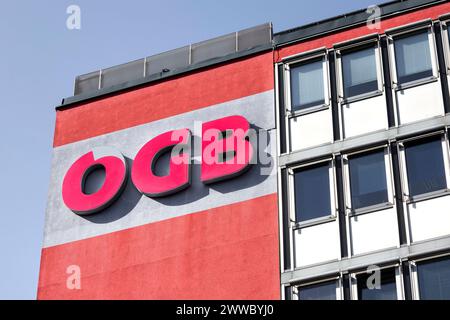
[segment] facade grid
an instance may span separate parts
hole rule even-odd
[[[435,18],[426,15],[425,11],[422,19],[353,38],[335,44],[333,34],[322,39],[327,46],[282,57],[275,67],[278,87],[277,102],[280,145],[285,147],[279,154],[279,179],[282,204],[280,208],[282,259],[281,283],[285,299],[449,299],[450,227],[449,167],[448,104],[449,37],[446,14]],[[368,277],[376,272],[379,277],[379,290],[371,290]],[[393,22],[401,18],[390,18],[385,23]],[[297,47],[308,46],[300,42]]]

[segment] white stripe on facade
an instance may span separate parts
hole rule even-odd
[[[247,200],[277,192],[276,171],[276,145],[273,89],[262,93],[234,100],[145,124],[61,146],[54,149],[45,224],[44,247],[52,246],[101,235],[150,223],[164,220]],[[269,166],[254,165],[248,172],[236,178],[207,186],[200,183],[200,167],[199,162],[200,150],[194,148],[193,155],[192,184],[188,189],[167,197],[152,199],[142,195],[132,185],[130,176],[125,190],[118,200],[110,207],[103,211],[94,215],[81,217],[70,211],[62,202],[61,188],[64,175],[72,163],[80,156],[90,151],[93,147],[104,146],[116,147],[126,158],[133,159],[138,151],[147,141],[164,132],[175,129],[190,128],[195,139],[200,139],[198,131],[202,126],[197,122],[197,128],[194,128],[196,121],[204,122],[231,115],[241,115],[247,118],[251,125],[269,132],[269,143],[265,150],[271,157],[273,163]],[[260,175],[262,166],[270,171],[270,175]]]

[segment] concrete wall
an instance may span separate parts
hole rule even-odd
[[[57,112],[51,179],[48,201],[38,294],[39,299],[87,299],[91,298],[136,299],[276,299],[280,297],[279,270],[275,127],[272,54],[267,53],[223,65],[90,102]],[[97,146],[111,146],[123,153],[130,165],[138,150],[150,139],[166,131],[190,127],[194,137],[192,184],[188,189],[164,198],[150,198],[140,194],[129,179],[126,187],[120,198],[104,211],[88,216],[79,216],[69,210],[62,201],[61,188],[64,176],[70,165],[79,157]],[[207,186],[200,182],[200,150],[194,146],[200,138],[201,123],[230,115],[241,115],[247,118],[253,127],[270,138],[263,148],[272,161],[268,164],[257,163],[239,177]],[[81,290],[71,290],[66,287],[67,269],[71,265],[79,265],[81,273]]]

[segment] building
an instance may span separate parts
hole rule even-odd
[[[450,201],[449,100],[450,48],[447,24],[450,19],[450,4],[445,1],[408,0],[385,3],[372,12],[366,9],[275,34],[267,24],[122,65],[80,76],[76,78],[75,95],[66,99],[57,107],[53,160],[38,292],[38,298],[166,299],[450,299]],[[256,163],[229,170],[222,165],[205,166],[205,127],[217,130],[216,140],[234,140],[233,129],[248,129],[248,124],[256,133]],[[188,163],[177,165],[166,151],[173,147],[166,137],[174,129],[186,140]],[[221,164],[238,157],[239,150],[224,150]],[[369,288],[368,283],[379,283],[378,289]]]

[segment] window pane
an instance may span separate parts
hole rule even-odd
[[[342,54],[343,81],[344,85],[344,97],[349,97],[375,91],[378,89],[375,55],[375,47],[371,47],[365,49]]]
[[[384,155],[384,150],[378,151],[355,156],[349,159],[349,168],[350,178],[351,196],[352,208],[356,209],[386,202],[388,201],[387,184]]]
[[[296,219],[299,222],[331,215],[329,168],[329,163],[327,163],[312,167],[301,169],[294,173]]]
[[[420,33],[409,36],[396,39],[394,43],[396,59],[397,74],[399,83],[403,83],[432,76],[432,71],[431,56],[428,38],[428,33],[425,31]]]
[[[323,60],[316,61],[311,62],[294,67],[291,70],[291,90],[292,110],[294,111],[303,109],[314,106],[325,104],[324,94]]]
[[[442,151],[441,138],[440,136],[417,143],[413,143],[405,146],[406,165],[407,169],[408,183],[410,195],[412,196],[444,189],[446,188],[446,182],[444,164]]]
[[[336,300],[336,281],[328,281],[330,282],[325,282],[317,284],[301,287],[299,289],[299,300]]]
[[[434,260],[417,264],[417,269],[419,288],[419,293],[420,299],[441,300],[450,300],[450,258],[443,258],[445,259]]]
[[[380,273],[380,286],[378,290],[375,286],[376,282],[373,277],[374,273],[362,274],[357,277],[358,295],[358,300],[397,300],[397,295],[395,277],[395,269],[382,269]],[[369,283],[366,281],[369,280]]]

